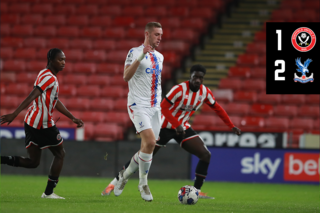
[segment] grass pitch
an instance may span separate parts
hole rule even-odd
[[[319,185],[296,185],[237,183],[213,182],[205,182],[202,190],[217,199],[212,200],[200,199],[197,204],[192,206],[180,204],[177,197],[178,192],[181,187],[185,185],[193,185],[193,181],[183,180],[172,180],[168,181],[160,180],[149,180],[149,185],[153,195],[154,199],[151,203],[143,201],[137,188],[138,180],[134,179],[129,180],[124,191],[120,197],[115,197],[113,194],[108,197],[102,197],[100,193],[112,179],[106,178],[60,177],[55,193],[66,198],[66,200],[57,200],[45,199],[39,198],[45,189],[47,177],[43,176],[23,176],[1,175],[0,186],[1,198],[0,213],[7,213],[80,213],[85,212],[91,213],[106,212],[111,213],[115,212],[128,213],[135,212],[139,213],[146,212],[150,213],[187,212],[199,212],[203,213],[212,212],[218,213],[222,212],[235,213],[239,212],[252,213],[270,212],[289,213],[306,213],[319,212]]]

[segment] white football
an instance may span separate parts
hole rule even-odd
[[[192,205],[197,203],[199,197],[199,193],[197,189],[194,186],[188,185],[181,187],[178,193],[178,198],[180,202],[180,203],[185,204]]]

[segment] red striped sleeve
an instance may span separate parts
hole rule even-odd
[[[167,121],[171,123],[173,128],[177,128],[180,124],[178,120],[173,116],[169,109],[172,105],[171,104],[167,99],[163,99],[162,103],[161,104],[161,111],[162,113],[165,117]]]

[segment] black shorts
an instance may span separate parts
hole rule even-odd
[[[26,133],[25,144],[26,148],[28,148],[33,144],[39,147],[40,149],[44,149],[53,146],[57,146],[61,144],[62,144],[63,140],[57,127],[55,126],[49,128],[41,129],[36,129],[32,127],[25,123],[24,122],[25,135]]]
[[[185,131],[185,135],[183,139],[181,136],[177,135],[176,130],[173,129],[163,128],[160,130],[160,137],[159,141],[157,141],[156,145],[161,146],[165,146],[171,139],[175,139],[177,143],[179,143],[181,147],[183,143],[184,142],[195,137],[199,137],[199,136],[191,127],[186,130]]]

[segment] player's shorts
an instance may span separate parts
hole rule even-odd
[[[186,130],[185,131],[185,135],[183,139],[182,136],[178,135],[177,136],[176,130],[173,129],[163,128],[160,130],[160,139],[161,140],[157,141],[156,145],[161,146],[165,146],[171,139],[175,139],[178,144],[182,147],[182,144],[187,141],[193,138],[198,137],[202,140],[198,134],[191,128],[191,127]]]
[[[55,126],[49,128],[41,129],[36,129],[32,127],[25,123],[24,122],[25,135],[26,133],[25,144],[26,148],[30,148],[31,144],[38,146],[40,149],[44,149],[50,147],[57,146],[63,143],[63,140],[57,127]]]
[[[161,108],[159,107],[139,107],[135,105],[130,105],[129,107],[128,105],[128,110],[129,116],[133,123],[136,129],[137,133],[139,133],[147,129],[152,129],[155,136],[156,140],[159,138],[159,134],[161,126]]]

